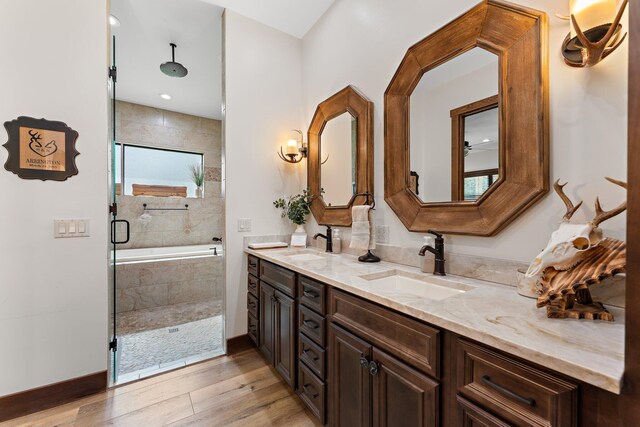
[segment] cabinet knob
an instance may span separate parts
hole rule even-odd
[[[378,374],[379,366],[375,361],[371,361],[369,365],[369,369],[370,373],[372,376],[376,376]]]
[[[362,368],[368,368],[369,364],[369,362],[365,357],[361,357],[360,360],[360,364]]]

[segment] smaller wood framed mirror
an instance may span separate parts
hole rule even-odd
[[[312,194],[316,196],[310,208],[318,224],[349,227],[352,223],[351,212],[352,206],[366,204],[367,198],[360,194],[368,193],[373,194],[373,103],[352,86],[348,86],[318,105],[312,120],[308,134],[309,147],[308,160],[308,186]]]

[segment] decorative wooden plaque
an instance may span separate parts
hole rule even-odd
[[[8,135],[8,141],[3,145],[8,151],[8,158],[5,164],[5,169],[14,173],[23,179],[34,179],[63,181],[78,173],[74,158],[80,153],[74,147],[79,134],[62,122],[52,121],[22,116],[12,121],[4,122]]]

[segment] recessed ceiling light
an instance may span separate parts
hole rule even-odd
[[[118,27],[120,26],[120,22],[118,18],[111,14],[109,17],[109,22],[112,27]]]
[[[161,93],[163,94],[160,94],[160,97],[166,100],[170,100],[172,99],[171,95],[165,93]]]
[[[489,139],[485,139],[481,142],[486,143],[491,142],[491,140]]]

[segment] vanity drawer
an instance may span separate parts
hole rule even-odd
[[[250,313],[248,313],[248,325],[247,334],[256,345],[257,346],[259,346],[258,337],[259,336],[258,329],[258,319]]]
[[[259,299],[250,293],[248,293],[247,296],[247,304],[248,312],[252,315],[257,318],[259,314]]]
[[[256,277],[249,273],[248,278],[248,292],[257,297],[259,296],[259,281]]]
[[[295,292],[296,274],[293,272],[284,268],[262,260],[259,264],[260,280],[265,281],[285,294],[291,297],[295,297]]]
[[[299,364],[299,383],[298,383],[301,400],[307,405],[310,410],[320,421],[323,426],[325,423],[325,404],[326,400],[325,384],[321,381],[303,364]]]
[[[329,292],[329,312],[331,320],[339,324],[357,335],[419,370],[436,378],[439,376],[439,361],[441,332],[433,327],[365,300],[330,287]]]
[[[324,315],[326,311],[325,296],[326,285],[309,278],[302,276],[299,277],[298,292],[301,301],[299,302],[321,314]]]
[[[310,370],[316,374],[320,378],[324,380],[326,378],[325,373],[325,350],[316,344],[302,333],[300,333],[298,343],[298,354],[299,360],[304,362]]]
[[[465,340],[457,338],[457,391],[464,397],[477,403],[485,409],[511,423],[521,426],[547,426],[568,427],[577,425],[577,386],[564,380]]]
[[[299,330],[321,347],[325,347],[325,318],[322,316],[303,306],[299,306]]]
[[[504,422],[460,396],[456,396],[458,405],[459,423],[460,427],[511,427],[511,425]]]
[[[250,273],[257,277],[259,276],[259,266],[260,262],[259,258],[256,257],[252,255],[248,255],[248,269],[249,273]]]

